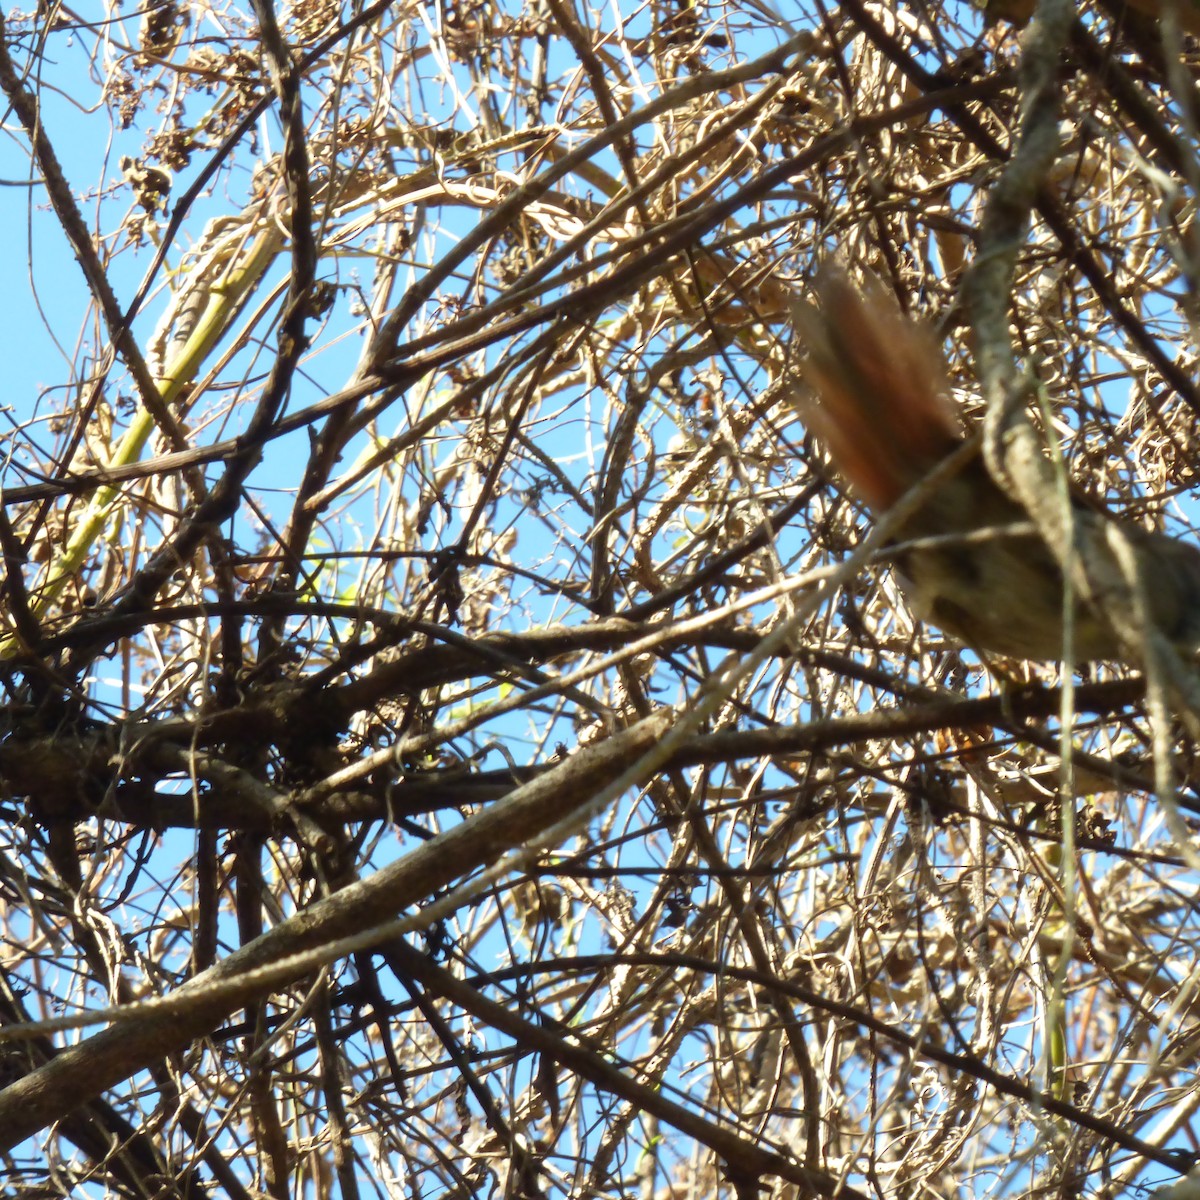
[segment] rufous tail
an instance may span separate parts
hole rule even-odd
[[[811,393],[794,398],[805,424],[824,444],[836,466],[864,502],[877,512],[885,510],[959,444],[963,437],[950,407],[943,358],[931,335],[903,314],[877,283],[858,288],[839,267],[824,266],[815,280],[813,305],[793,301],[792,315],[801,351],[807,354],[799,369]]]

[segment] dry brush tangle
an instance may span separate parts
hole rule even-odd
[[[1071,477],[1132,526],[1196,541],[1199,33],[1190,3],[814,3],[377,2],[38,6],[0,21],[7,359],[0,508],[0,1148],[11,1195],[685,1197],[1127,1196],[1177,1180],[1199,1157],[1196,696],[1190,667],[1139,625],[1138,588],[1112,601],[1130,666],[983,659],[915,616],[891,567],[896,513],[869,515],[795,414],[801,359],[790,315],[831,257],[931,331],[962,428],[979,430],[988,467],[1054,547],[1056,482]]]

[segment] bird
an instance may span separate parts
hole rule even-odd
[[[789,394],[800,416],[857,497],[878,517],[961,448],[967,437],[952,407],[944,357],[931,330],[908,317],[874,280],[857,285],[842,267],[827,263],[814,278],[812,303],[792,302],[800,382]],[[974,651],[1005,658],[1049,662],[1065,658],[1063,577],[1057,557],[1032,525],[1027,511],[992,478],[981,452],[968,455],[961,468],[938,480],[893,534],[889,554],[915,614]],[[1072,484],[1069,499],[1076,528],[1114,523],[1128,539],[1143,583],[1148,619],[1181,651],[1192,655],[1200,645],[1200,547],[1118,518]],[[1139,665],[1139,651],[1123,643],[1102,609],[1073,591],[1071,660],[1076,663],[1106,661]]]

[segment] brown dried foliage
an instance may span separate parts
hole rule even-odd
[[[980,216],[1020,134],[1021,31],[961,5],[834,3],[789,9],[785,28],[766,4],[301,4],[246,13],[196,0],[94,22],[52,3],[0,27],[9,179],[27,179],[30,278],[67,353],[32,338],[9,396],[2,513],[0,1021],[5,1027],[166,996],[170,1012],[132,1007],[101,1033],[42,1028],[0,1039],[0,1133],[10,1194],[201,1195],[779,1196],[1114,1195],[1187,1166],[1196,1144],[1195,875],[1179,842],[1196,804],[1192,742],[1179,735],[1175,824],[1156,801],[1138,680],[1102,669],[1077,682],[1073,800],[1062,803],[1054,669],[979,662],[912,617],[883,560],[853,575],[743,679],[727,675],[862,538],[866,523],[789,406],[789,304],[828,256],[877,279],[943,343],[963,424],[979,417],[961,280],[987,254]],[[1039,381],[1071,472],[1132,518],[1190,536],[1197,441],[1197,44],[1168,8],[1081,8],[1060,66],[1061,152],[1038,193],[1009,304],[1015,352]],[[509,850],[509,869],[422,918],[421,911]],[[55,240],[85,268],[52,285],[40,255]],[[140,420],[151,433],[126,462],[117,449]],[[89,536],[102,482],[115,491]],[[586,817],[543,837],[553,817]]]

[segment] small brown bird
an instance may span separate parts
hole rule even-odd
[[[812,394],[796,396],[801,415],[860,498],[879,515],[962,445],[963,435],[951,409],[943,357],[930,333],[905,317],[877,285],[859,289],[840,270],[825,267],[815,285],[815,305],[796,305],[792,314],[805,359],[800,371]],[[1019,659],[1052,660],[1063,657],[1063,595],[1061,570],[1051,550],[1032,528],[1027,512],[997,485],[978,456],[934,490],[896,533],[896,567],[917,614],[974,649]],[[1200,647],[1200,548],[1118,521],[1133,546],[1145,586],[1150,618],[1167,638],[1188,654]],[[1101,613],[1080,599],[1074,608],[1074,660],[1134,661]],[[1070,500],[1077,523],[1117,522],[1117,518],[1075,493]]]

